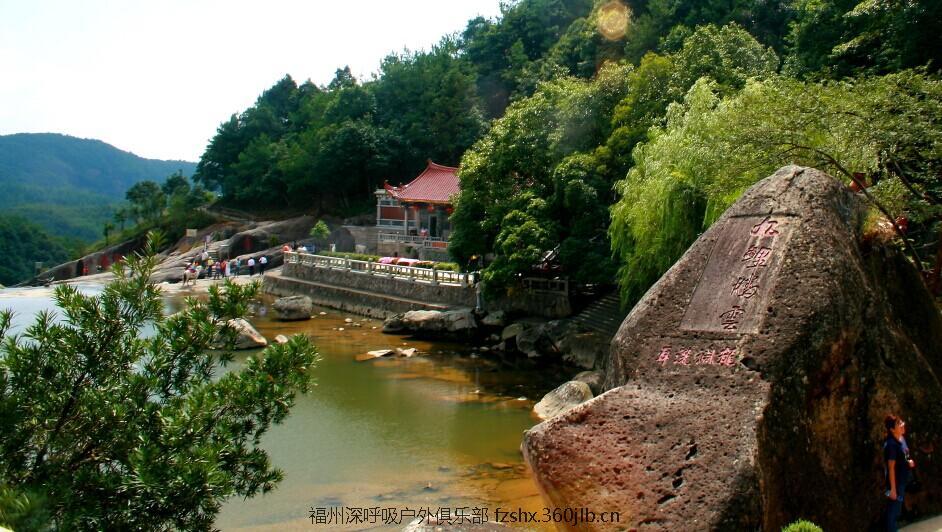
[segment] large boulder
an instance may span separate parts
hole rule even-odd
[[[610,338],[601,333],[592,331],[586,332],[580,332],[573,330],[568,333],[560,344],[559,349],[563,356],[563,360],[573,365],[587,369],[602,367],[606,359],[610,345]]]
[[[296,295],[279,298],[273,303],[272,307],[280,320],[289,321],[305,320],[310,319],[313,312],[313,304],[310,297],[303,295]]]
[[[472,309],[457,309],[448,311],[426,310],[416,310],[393,316],[387,319],[384,323],[383,332],[392,333],[405,333],[417,335],[434,337],[441,336],[453,336],[472,333],[478,328]]]
[[[739,530],[776,530],[799,517],[811,520],[828,530],[866,530],[878,523],[884,502],[882,464],[883,417],[888,411],[902,414],[912,430],[908,436],[924,489],[918,494],[907,494],[908,503],[919,513],[942,512],[942,462],[933,454],[942,447],[942,320],[919,274],[896,249],[867,239],[863,202],[836,180],[814,169],[787,166],[749,189],[648,292],[627,317],[615,338],[605,372],[605,393],[528,431],[522,450],[549,505],[621,512],[620,524],[588,524],[586,529]]]
[[[227,325],[235,331],[236,339],[234,349],[238,350],[255,349],[265,347],[268,343],[266,338],[260,333],[246,320],[242,318],[228,320]],[[217,339],[217,347],[223,347],[221,339]]]

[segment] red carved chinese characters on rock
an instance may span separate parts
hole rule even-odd
[[[674,366],[719,366],[732,367],[736,365],[740,358],[735,349],[728,347],[723,348],[718,352],[714,349],[709,349],[701,351],[696,351],[691,348],[681,348],[674,352],[671,346],[667,345],[662,347],[656,358],[656,363],[663,367]]]
[[[731,284],[731,294],[736,296],[739,302],[719,315],[721,323],[723,329],[732,332],[737,331],[742,320],[745,303],[757,294],[761,288],[762,272],[770,264],[775,237],[781,233],[775,228],[781,223],[770,216],[765,216],[762,221],[752,226],[748,239],[759,237],[755,243],[750,242],[747,249],[740,259],[740,263],[745,263],[746,272],[741,275],[736,275]]]

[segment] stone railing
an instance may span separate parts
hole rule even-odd
[[[445,285],[472,286],[476,280],[475,274],[423,268],[356,260],[342,257],[334,257],[302,253],[285,252],[285,264],[296,264],[302,266],[324,268],[394,278],[412,282],[424,282],[433,285]]]
[[[442,249],[447,248],[448,241],[440,237],[435,237],[387,232],[380,232],[378,236],[379,242],[391,242],[408,244],[419,247],[430,248],[438,248]]]

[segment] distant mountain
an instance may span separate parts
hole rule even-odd
[[[0,213],[19,215],[45,228],[53,235],[76,237],[89,241],[100,239],[103,224],[111,218],[112,206],[124,200],[125,191],[137,181],[152,180],[161,183],[170,174],[179,171],[188,176],[194,172],[196,164],[191,162],[145,159],[100,141],[49,133],[35,134],[0,135]]]

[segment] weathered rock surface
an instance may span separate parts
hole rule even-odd
[[[272,247],[275,242],[279,247],[282,243],[305,239],[317,220],[311,216],[303,216],[285,220],[272,222],[260,222],[250,229],[235,234],[229,239],[228,246],[230,257],[251,255],[264,250],[278,249]],[[269,266],[275,267],[276,263]]]
[[[517,350],[530,358],[548,357],[560,359],[587,369],[594,369],[598,355],[608,349],[608,342],[600,339],[596,333],[580,331],[575,323],[568,319],[545,321],[538,319],[530,318],[505,326],[499,338],[505,341],[512,340]]]
[[[506,324],[507,318],[506,313],[501,310],[491,312],[487,313],[481,320],[481,324],[488,327],[502,327]]]
[[[587,507],[596,512],[619,511],[623,520],[616,525],[588,524],[586,529],[731,530],[778,530],[800,516],[830,530],[865,531],[878,523],[883,505],[882,417],[896,411],[908,421],[909,441],[923,486],[920,494],[906,494],[915,511],[928,514],[942,512],[942,463],[935,454],[942,446],[942,320],[918,273],[895,249],[870,242],[862,234],[864,210],[859,199],[837,181],[814,169],[787,167],[749,189],[649,291],[626,318],[614,340],[605,373],[605,393],[528,431],[523,452],[548,503],[561,507]]]
[[[302,216],[285,220],[276,221],[240,223],[226,222],[214,224],[199,231],[195,242],[201,242],[204,235],[214,234],[218,237],[228,237],[211,243],[209,249],[215,257],[219,251],[224,245],[230,258],[240,257],[244,263],[249,257],[257,259],[264,255],[268,258],[267,270],[283,265],[282,243],[305,239],[315,220],[312,216]],[[142,251],[146,239],[142,237],[117,244],[106,249],[86,256],[78,260],[53,267],[37,277],[31,283],[40,284],[47,280],[64,280],[108,270],[111,265],[134,252]],[[156,283],[168,282],[173,283],[181,281],[184,266],[199,258],[203,251],[203,245],[192,245],[193,239],[183,238],[177,244],[174,250],[162,256],[150,279]],[[272,241],[279,243],[272,248]]]
[[[237,336],[234,348],[238,350],[253,349],[264,347],[268,345],[266,338],[257,331],[247,320],[240,318],[228,320],[227,324],[235,330]]]
[[[588,384],[575,380],[564,383],[544,396],[534,407],[534,412],[540,419],[546,420],[566,412],[592,398],[593,394]]]
[[[514,323],[507,326],[502,330],[500,337],[501,340],[505,340],[512,339],[518,336],[524,329],[524,324],[519,322],[518,323]]]
[[[305,320],[310,319],[313,312],[313,304],[310,297],[302,295],[290,296],[279,298],[273,303],[272,307],[280,320],[290,321]]]
[[[603,390],[604,372],[597,370],[593,370],[591,371],[584,371],[575,375],[571,380],[586,383],[592,391],[593,394],[601,394]]]
[[[274,341],[275,343],[280,344],[284,344],[288,343],[289,339],[284,335],[280,334],[276,336],[275,335]]]
[[[567,334],[560,339],[558,347],[564,361],[586,369],[590,369],[604,366],[610,346],[610,338],[598,332],[579,332],[575,330],[569,330]]]
[[[390,333],[408,333],[423,336],[451,336],[461,333],[466,334],[476,330],[477,324],[473,312],[468,308],[448,311],[426,310],[418,310],[410,311],[390,317],[384,323],[383,332]]]

